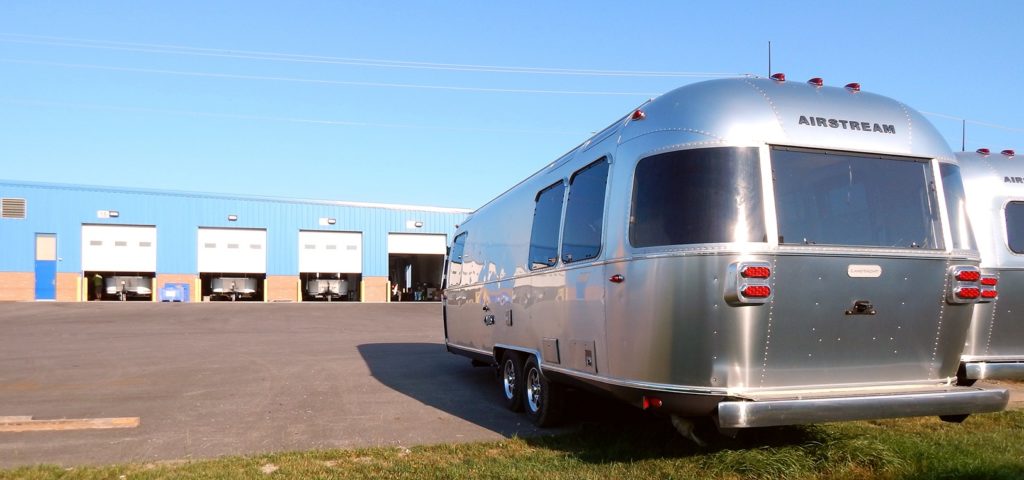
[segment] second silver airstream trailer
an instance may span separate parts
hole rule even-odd
[[[963,201],[958,168],[948,145],[921,114],[892,99],[861,91],[856,83],[843,88],[823,86],[819,79],[791,83],[780,77],[712,80],[681,87],[645,104],[471,214],[453,237],[446,274],[445,331],[447,350],[497,367],[506,404],[544,426],[556,421],[564,386],[595,388],[637,406],[671,415],[677,425],[690,417],[711,417],[723,429],[875,418],[934,415],[950,420],[1006,408],[1008,391],[954,385],[979,283],[979,256],[960,217],[948,215],[949,205]]]
[[[981,284],[980,297],[966,341],[959,375],[961,384],[971,384],[980,379],[1024,379],[1024,260],[1024,163],[1010,150],[1003,150],[1000,154],[980,149],[976,152],[957,154],[961,169],[966,196],[966,205],[963,210],[974,229],[981,257]]]

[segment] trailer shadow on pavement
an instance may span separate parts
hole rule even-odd
[[[709,422],[699,426],[701,437],[712,442],[709,448],[699,448],[692,442],[677,433],[668,418],[652,414],[591,392],[574,390],[568,392],[560,427],[545,429],[536,428],[525,415],[508,411],[503,405],[499,386],[493,367],[472,367],[469,360],[447,354],[442,345],[433,343],[374,343],[357,346],[373,377],[387,387],[443,412],[508,437],[515,436],[524,437],[529,444],[562,450],[586,461],[603,462],[614,461],[621,455],[637,460],[637,451],[644,451],[643,458],[703,454],[717,449],[793,445],[823,440],[820,431],[811,427],[793,427],[771,428],[748,432],[735,439],[718,436]],[[457,362],[438,362],[438,355],[447,355]],[[439,363],[447,364],[446,368],[438,369]]]

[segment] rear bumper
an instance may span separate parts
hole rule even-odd
[[[966,379],[980,380],[985,379],[1018,380],[1024,379],[1024,361],[1009,361],[1005,362],[964,362],[964,368]]]
[[[872,419],[923,416],[956,415],[995,412],[1005,409],[1009,399],[1009,392],[1005,389],[958,387],[950,387],[936,391],[818,397],[814,398],[776,398],[763,400],[739,401],[728,400],[718,403],[718,422],[720,428],[746,428]]]

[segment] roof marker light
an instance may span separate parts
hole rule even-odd
[[[784,73],[778,73],[771,75],[771,77],[770,78],[776,81],[781,82],[785,82],[786,78]]]
[[[814,86],[818,87],[822,87],[823,85],[823,79],[819,77],[815,77],[808,80],[807,83]]]
[[[1015,151],[1011,149],[1005,149],[1000,153],[1006,156],[1011,157],[1015,156]]]
[[[643,110],[638,109],[633,112],[633,113],[631,117],[631,120],[636,121],[642,120],[646,118],[646,114]]]
[[[982,155],[984,156],[988,156],[990,153],[990,149],[986,148],[980,148],[976,150],[977,153]]]
[[[854,92],[858,92],[862,89],[860,84],[856,82],[853,82],[846,85],[845,84],[845,88]]]

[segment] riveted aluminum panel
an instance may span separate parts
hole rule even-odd
[[[976,304],[971,327],[966,340],[963,355],[964,362],[987,362],[983,369],[975,364],[975,373],[968,369],[968,378],[1018,378],[1024,362],[1024,288],[1024,255],[1016,253],[1009,248],[1005,209],[1010,202],[1024,202],[1024,161],[1019,157],[1010,157],[996,152],[986,155],[976,152],[963,152],[956,155],[963,179],[968,213],[981,256],[982,274],[997,276],[999,297],[994,301]],[[978,372],[984,372],[985,377],[977,377]]]

